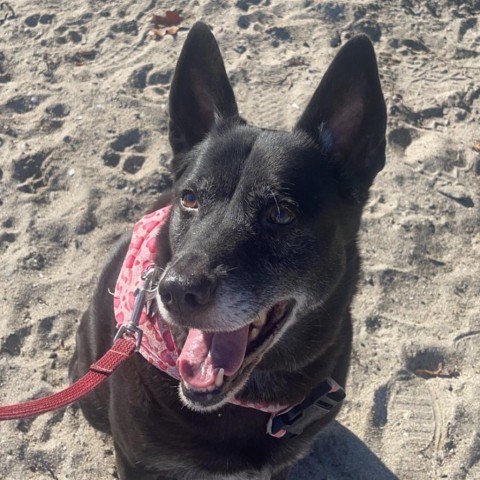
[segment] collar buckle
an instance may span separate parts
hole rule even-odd
[[[328,377],[307,396],[303,401],[286,412],[272,415],[267,425],[267,433],[272,436],[276,437],[291,438],[298,436],[309,426],[315,421],[325,416],[335,407],[342,403],[346,395],[344,389],[336,382],[332,378]]]

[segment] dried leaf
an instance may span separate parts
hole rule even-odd
[[[291,57],[286,63],[286,66],[289,67],[305,66],[307,63],[305,57],[301,56],[293,56],[295,57]]]
[[[167,28],[155,28],[150,31],[149,34],[152,38],[157,39],[161,39],[168,35],[174,36],[178,33],[179,27],[169,27]]]
[[[438,369],[434,370],[419,368],[415,369],[414,372],[417,375],[437,376],[441,376],[443,369],[443,364],[439,363],[437,368]]]
[[[166,34],[173,36],[177,34],[179,30],[179,27],[177,27],[173,26],[166,29]]]
[[[155,25],[161,25],[169,27],[177,25],[181,23],[185,19],[180,16],[178,12],[174,11],[167,11],[165,16],[153,15],[151,21]]]
[[[454,368],[450,369],[447,368],[440,362],[435,370],[419,368],[416,369],[412,372],[416,375],[425,378],[431,377],[450,378],[458,377],[459,373]]]
[[[477,143],[472,147],[474,151],[478,152],[479,154],[480,152],[480,142]]]
[[[154,28],[149,31],[149,36],[155,39],[161,39],[165,36],[165,32],[164,29],[162,29]]]
[[[81,66],[85,65],[85,62],[94,60],[96,58],[97,52],[97,51],[93,49],[91,50],[85,50],[77,51],[73,56],[71,60],[75,62],[76,66]]]

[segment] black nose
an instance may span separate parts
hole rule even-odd
[[[217,284],[216,280],[211,276],[204,274],[180,274],[173,269],[169,269],[158,285],[160,297],[165,307],[170,311],[181,313],[188,313],[200,308],[208,305],[212,300]]]

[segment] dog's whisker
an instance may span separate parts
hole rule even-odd
[[[275,194],[271,188],[269,186],[268,189],[270,192],[273,198],[276,205],[277,211],[277,212],[280,216],[281,210],[280,212],[280,207]]]

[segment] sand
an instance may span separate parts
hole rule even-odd
[[[356,32],[366,32],[374,41],[389,115],[387,165],[374,184],[365,213],[360,242],[364,260],[359,293],[354,303],[355,335],[351,372],[347,386],[348,398],[337,422],[321,434],[312,453],[296,469],[291,479],[480,479],[480,372],[479,353],[480,325],[480,56],[479,1],[433,0],[422,2],[403,0],[341,2],[256,0],[171,2],[148,0],[9,1],[0,5],[0,282],[0,403],[7,404],[57,390],[67,383],[67,368],[74,344],[74,334],[104,260],[118,236],[129,230],[160,191],[168,187],[167,99],[172,71],[189,27],[200,18],[211,25],[221,47],[242,114],[254,124],[272,128],[291,129],[339,46]],[[73,406],[64,411],[0,425],[0,478],[9,480],[46,479],[114,479],[116,474],[111,439],[93,430]],[[170,9],[179,10],[185,18],[177,34],[155,41],[150,36],[152,16]]]

